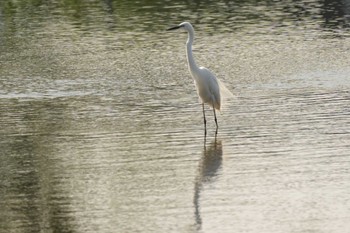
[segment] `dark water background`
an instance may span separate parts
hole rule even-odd
[[[350,228],[350,30],[350,5],[349,1],[138,1],[2,0],[0,4],[0,165],[0,232],[257,232],[261,233],[294,232],[342,233]],[[234,94],[218,117],[220,127],[218,135],[214,136],[215,124],[208,109],[208,136],[204,139],[201,108],[186,63],[184,47],[187,35],[180,32],[166,32],[165,28],[190,20],[196,31],[194,53],[197,63],[211,69]]]

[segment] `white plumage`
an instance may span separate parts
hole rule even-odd
[[[177,26],[167,29],[169,30],[173,30],[181,28],[188,32],[188,39],[186,43],[186,52],[189,70],[194,80],[197,91],[202,103],[203,111],[204,122],[205,132],[206,134],[206,120],[205,115],[204,104],[207,104],[213,108],[215,122],[216,124],[216,134],[218,129],[218,125],[216,116],[215,109],[220,110],[222,100],[221,95],[221,91],[225,91],[227,94],[232,95],[216,77],[211,71],[204,67],[198,67],[195,62],[192,52],[192,46],[194,39],[194,30],[191,24],[187,22],[183,22]]]

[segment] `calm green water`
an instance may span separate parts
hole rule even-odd
[[[234,232],[265,233],[308,232],[341,233],[350,228],[350,61],[349,1],[196,1],[192,3],[187,1],[65,1],[17,1],[5,0],[0,2],[0,160],[0,232]],[[226,104],[218,118],[220,128],[216,138],[212,112],[207,108],[208,136],[204,138],[202,112],[186,63],[185,50],[186,33],[164,31],[169,27],[186,20],[192,22],[196,31],[194,54],[198,64],[209,67],[235,95]]]

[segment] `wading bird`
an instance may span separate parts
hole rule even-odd
[[[216,77],[211,71],[204,67],[198,67],[195,62],[192,52],[192,46],[194,39],[194,30],[192,26],[189,22],[184,22],[176,26],[170,28],[166,30],[184,29],[188,34],[188,39],[186,43],[186,49],[187,59],[189,70],[194,80],[197,91],[202,103],[203,114],[205,135],[206,135],[206,120],[205,113],[204,104],[207,104],[213,108],[214,117],[216,125],[216,135],[218,131],[218,126],[216,114],[215,109],[220,110],[221,106],[222,99],[222,95],[223,91],[230,96],[232,95],[225,87]]]

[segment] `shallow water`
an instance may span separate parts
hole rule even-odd
[[[342,232],[350,227],[350,196],[349,192],[350,164],[350,68],[349,5],[348,1],[262,2],[243,2],[207,1],[200,3],[142,1],[132,4],[127,1],[79,2],[19,3],[7,1],[0,3],[0,149],[0,188],[0,232],[270,232]],[[165,32],[165,29],[184,20],[192,21],[196,30],[194,53],[197,63],[211,69],[235,95],[228,100],[218,118],[220,128],[217,137],[212,112],[207,107],[208,137],[204,138],[202,111],[186,66],[184,46],[187,34],[179,32]]]

